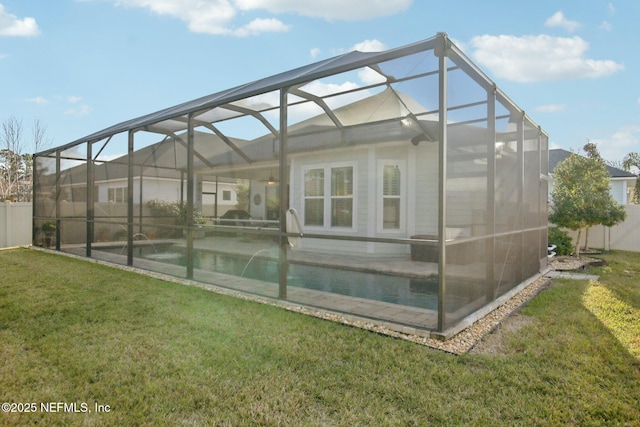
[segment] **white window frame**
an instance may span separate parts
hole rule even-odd
[[[107,188],[107,201],[111,203],[123,203],[126,201],[127,191],[127,187],[125,186],[123,187],[111,187]],[[113,193],[113,198],[111,197],[110,193]]]
[[[358,173],[357,166],[357,162],[337,162],[335,163],[306,165],[301,168],[301,185],[302,201],[301,205],[302,217],[302,223],[306,224],[306,202],[307,198],[305,192],[305,176],[308,171],[316,169],[320,169],[324,171],[324,194],[322,198],[324,202],[323,211],[323,225],[303,225],[306,230],[328,230],[338,232],[352,232],[357,231],[357,179]],[[352,202],[352,222],[351,226],[332,226],[332,202],[334,198],[331,194],[331,175],[332,169],[344,167],[351,167],[353,172],[352,177],[353,181],[352,186],[353,189],[351,198]],[[347,196],[338,196],[337,198],[350,198]]]
[[[377,213],[377,233],[404,233],[406,228],[407,180],[408,182],[406,162],[402,160],[388,159],[383,159],[377,161],[377,200],[376,205]],[[384,228],[384,167],[389,165],[396,166],[400,169],[400,185],[399,206],[399,228]]]

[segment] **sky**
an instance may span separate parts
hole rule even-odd
[[[640,152],[640,0],[540,0],[536,1],[468,0],[161,0],[0,0],[0,123],[12,117],[22,121],[24,133],[28,140],[35,120],[45,127],[49,147],[60,146],[120,122],[353,50],[376,51],[403,46],[444,32],[535,122],[550,135],[550,147],[578,151],[588,142],[595,142],[604,159],[619,162],[628,152]]]

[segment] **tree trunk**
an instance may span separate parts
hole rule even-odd
[[[574,252],[575,252],[575,256],[578,257],[580,256],[580,241],[582,232],[582,228],[579,228],[578,231]]]
[[[589,235],[590,227],[586,227],[585,230],[585,242],[583,251],[585,252],[589,250]]]

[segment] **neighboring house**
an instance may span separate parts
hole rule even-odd
[[[620,204],[627,204],[631,203],[632,197],[636,182],[637,176],[630,172],[606,165],[611,178],[611,182],[610,195]],[[553,171],[558,164],[569,156],[572,152],[562,149],[551,149],[549,152],[549,197],[550,199],[554,183],[553,176]]]
[[[199,202],[197,207],[205,217],[218,217],[223,215],[227,210],[234,209],[238,203],[236,182],[210,181],[199,181]],[[151,200],[161,200],[169,202],[177,202],[184,201],[186,188],[186,184],[180,180],[175,178],[143,177],[143,184],[141,185],[139,176],[134,178],[134,200],[143,204]],[[96,202],[101,203],[105,202],[112,203],[126,203],[127,189],[127,178],[96,181]],[[140,192],[143,187],[144,191]]]

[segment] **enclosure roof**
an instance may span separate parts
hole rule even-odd
[[[431,38],[401,47],[381,52],[367,52],[353,51],[331,58],[291,70],[193,100],[117,124],[69,143],[60,148],[70,147],[84,142],[101,140],[115,134],[132,130],[144,129],[144,127],[174,118],[260,94],[289,87],[320,78],[355,69],[434,48],[439,37],[447,37],[443,32]],[[186,130],[186,122],[182,128]]]
[[[367,52],[353,51],[331,58],[284,72],[249,83],[225,90],[114,125],[66,144],[37,154],[42,155],[70,148],[83,143],[99,141],[124,132],[143,130],[171,136],[187,130],[188,124],[187,118],[191,115],[201,121],[213,123],[205,118],[203,113],[220,106],[229,106],[238,101],[259,95],[284,89],[295,88],[314,80],[366,67],[372,68],[387,78],[388,82],[393,81],[394,77],[383,73],[378,69],[377,64],[425,51],[432,50],[436,56],[443,55],[451,57],[457,67],[463,68],[469,77],[488,90],[494,90],[501,100],[512,106],[516,110],[521,111],[491,80],[450,41],[445,33],[439,33],[431,38],[401,47],[379,52]],[[203,114],[202,120],[197,116]]]

